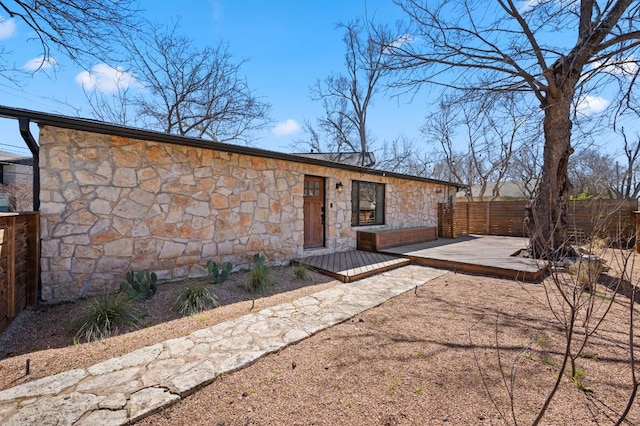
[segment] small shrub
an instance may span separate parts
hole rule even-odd
[[[388,385],[389,389],[392,390],[400,386],[403,383],[399,380],[392,380]]]
[[[597,361],[599,360],[599,355],[600,354],[583,351],[584,352],[580,352],[579,355],[581,358],[590,359]]]
[[[120,287],[120,291],[128,295],[131,299],[136,300],[147,299],[153,296],[157,291],[157,276],[154,272],[142,271],[136,272],[132,271],[128,271],[126,275],[126,281],[121,282]]]
[[[554,366],[555,364],[553,360],[549,357],[541,357],[540,360],[543,364],[550,366]]]
[[[118,293],[119,294],[110,294],[96,297],[90,303],[83,314],[78,319],[77,324],[78,330],[74,337],[74,342],[88,342],[110,337],[117,334],[121,326],[136,326],[140,320],[140,313],[132,305],[132,299]]]
[[[299,280],[304,280],[308,279],[309,275],[309,271],[308,267],[304,264],[298,262],[294,265],[293,270],[295,277]]]
[[[207,264],[208,273],[209,273],[210,282],[214,284],[220,284],[227,280],[229,274],[233,267],[232,262],[224,262],[219,265],[215,261],[209,260]]]
[[[265,264],[266,258],[258,253],[253,256],[253,265],[249,274],[248,280],[245,284],[245,288],[247,291],[252,293],[257,292],[261,292],[272,285],[274,284],[270,276],[270,270]]]
[[[173,309],[184,316],[189,316],[203,311],[220,306],[216,296],[205,283],[187,280],[185,280],[185,285],[174,302]]]
[[[575,374],[571,379],[572,382],[576,388],[580,390],[587,391],[588,389],[584,387],[583,381],[586,375],[584,371],[580,369],[575,370]]]
[[[595,291],[596,284],[603,270],[603,264],[599,258],[585,256],[587,257],[581,257],[574,261],[567,260],[565,264],[567,269],[570,274],[576,277],[577,284],[583,291],[588,290],[590,294]]]

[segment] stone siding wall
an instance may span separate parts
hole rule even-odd
[[[159,143],[43,126],[40,132],[42,267],[42,298],[46,301],[66,300],[115,289],[127,270],[153,270],[165,281],[206,275],[206,263],[209,259],[232,262],[237,268],[247,267],[254,252],[263,253],[270,264],[284,264],[294,258],[355,248],[355,231],[351,226],[351,179],[386,183],[386,226],[437,226],[437,202],[443,201],[434,184],[356,173],[340,169],[165,143]],[[303,184],[305,174],[326,177],[326,243],[323,249],[304,250]],[[344,185],[343,194],[336,193],[335,184],[340,180]]]

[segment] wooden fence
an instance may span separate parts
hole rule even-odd
[[[446,238],[454,238],[470,234],[512,236],[528,236],[525,221],[527,201],[494,201],[492,202],[481,202],[446,204],[438,204],[439,237]],[[637,210],[637,201],[632,198],[622,200],[598,200],[570,201],[568,214],[569,234],[577,239],[593,235],[615,237],[630,237],[635,235],[635,219],[633,212]]]
[[[4,330],[12,319],[23,309],[28,306],[35,306],[37,302],[37,294],[38,290],[40,249],[39,244],[40,239],[39,232],[39,212],[31,213],[16,213],[0,214],[0,333]]]

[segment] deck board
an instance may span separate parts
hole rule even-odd
[[[352,282],[365,277],[373,275],[392,269],[407,265],[412,262],[408,259],[385,254],[367,252],[356,250],[297,259],[294,263],[301,263],[312,269],[335,278],[345,283]]]

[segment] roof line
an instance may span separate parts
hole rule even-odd
[[[157,142],[216,150],[224,152],[249,155],[340,169],[358,172],[371,175],[384,176],[456,187],[464,186],[459,183],[415,176],[358,166],[349,165],[274,151],[206,140],[202,139],[159,132],[112,124],[96,120],[81,118],[77,118],[25,109],[8,107],[0,105],[0,117],[19,119],[23,118],[44,125],[69,129]]]

